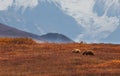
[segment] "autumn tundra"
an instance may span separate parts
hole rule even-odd
[[[120,76],[120,45],[116,44],[91,44],[83,43],[85,44],[79,43],[58,44],[56,43],[37,43],[33,40],[28,38],[1,38],[0,41],[0,76]],[[80,49],[76,51],[75,49]],[[91,50],[92,51],[87,51],[87,50]],[[74,50],[73,52],[71,51]],[[93,55],[95,56],[90,56]]]

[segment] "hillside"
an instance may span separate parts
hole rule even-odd
[[[49,33],[41,36],[40,35],[41,38],[47,40],[49,42],[62,43],[70,43],[75,42],[64,35],[56,33]]]
[[[44,42],[48,42],[57,43],[55,42],[60,43],[67,43],[74,42],[72,40],[65,36],[61,34],[53,33],[49,33],[45,35],[40,36],[38,35],[33,34],[28,32],[22,31],[18,29],[11,27],[8,26],[0,23],[0,37],[7,37],[14,38],[19,37],[17,38],[21,37],[26,38],[30,38]]]
[[[66,44],[40,43],[41,44],[36,43],[30,39],[24,39],[19,38],[16,42],[16,39],[6,39],[2,38],[2,41],[0,38],[0,76],[119,76],[120,74],[120,45],[104,44],[86,44],[74,43]],[[81,54],[86,50],[91,50],[94,52],[95,56],[85,56]],[[76,48],[81,50],[81,53],[73,53],[72,50]],[[18,40],[19,42],[19,43],[17,42]]]
[[[42,40],[39,36],[34,34],[23,31],[20,30],[6,25],[0,23],[0,37],[8,37],[12,38],[19,37],[26,37],[39,40]]]

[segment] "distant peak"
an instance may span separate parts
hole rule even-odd
[[[75,42],[66,36],[62,34],[56,33],[48,33],[46,34],[41,36],[42,38],[49,42],[62,43],[68,43]]]

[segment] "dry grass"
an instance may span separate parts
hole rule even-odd
[[[0,76],[119,76],[120,74],[120,45],[104,44],[85,44],[81,43],[61,44],[43,43],[39,44],[34,42],[32,39],[24,38],[14,38],[16,39],[10,38],[1,38],[0,41]],[[82,53],[72,53],[72,50],[77,48],[81,50],[82,52],[86,50],[93,50],[95,55],[96,56],[83,56]]]

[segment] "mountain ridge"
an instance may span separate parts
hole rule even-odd
[[[73,41],[66,36],[58,33],[47,33],[47,34],[40,36],[42,38],[46,40],[48,40],[48,42],[54,42],[58,43],[61,42],[69,43],[70,42],[75,42]]]
[[[14,28],[0,23],[0,37],[10,37],[14,38],[19,37],[24,37],[31,38],[35,40],[38,40],[44,42],[60,43],[66,43],[75,42],[64,35],[56,33],[50,33],[43,35],[40,36],[38,35],[27,32]]]

